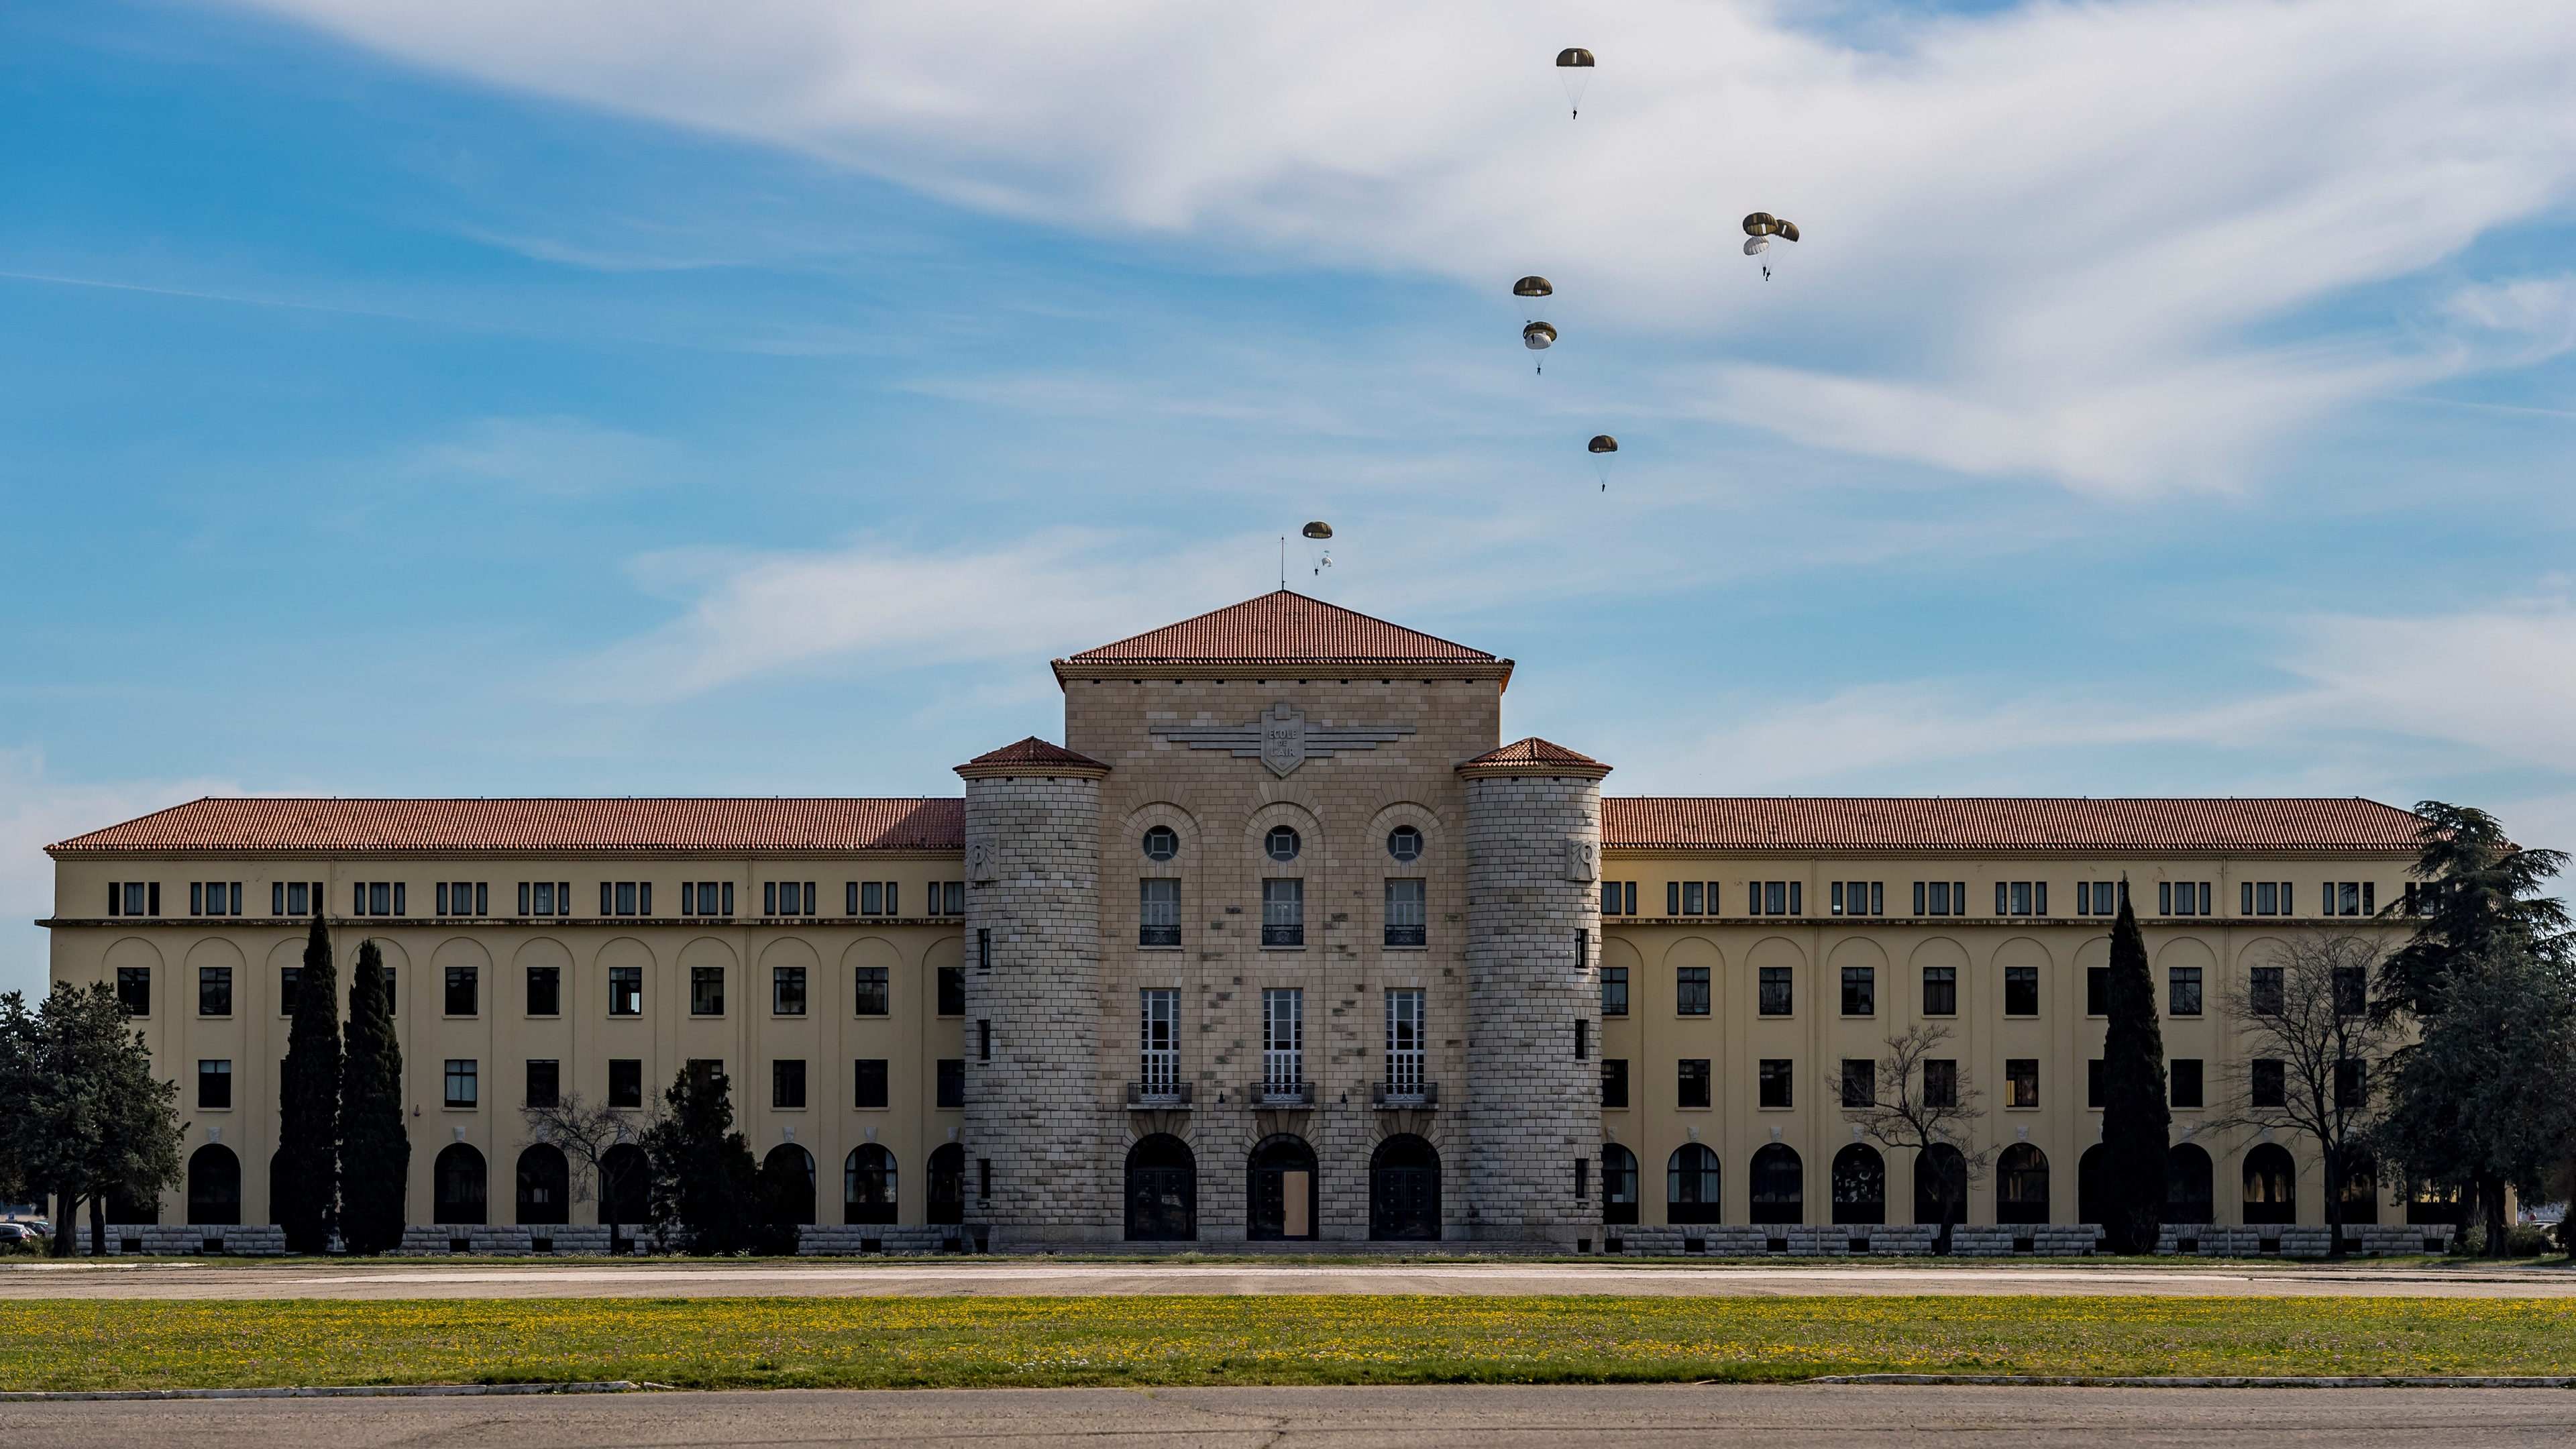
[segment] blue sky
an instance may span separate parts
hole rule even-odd
[[[1827,25],[1755,4],[1308,6],[1286,15],[1129,0],[1086,6],[278,1],[265,4],[23,4],[0,11],[0,549],[0,908],[22,924],[45,910],[48,841],[200,793],[952,793],[956,760],[1061,722],[1044,659],[1246,597],[1276,583],[1277,535],[1320,517],[1339,530],[1329,575],[1291,538],[1292,585],[1520,660],[1506,722],[1612,760],[1614,790],[1714,793],[2313,793],[2472,800],[2539,843],[2576,844],[2576,619],[2566,604],[2576,282],[2570,270],[2576,15],[2473,4],[1843,7]],[[1564,340],[1533,377],[1507,285],[1546,272]],[[1768,284],[1736,249],[1749,210],[1794,216],[1805,234]],[[1603,56],[1580,121],[1568,121],[1548,57],[1568,43]],[[0,927],[0,988],[41,979],[43,932]],[[1603,430],[1623,443],[1605,494],[1581,445]]]

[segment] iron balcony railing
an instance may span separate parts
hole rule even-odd
[[[1438,1083],[1417,1081],[1408,1083],[1374,1083],[1372,1089],[1372,1105],[1379,1107],[1436,1108],[1438,1104]]]
[[[1126,1084],[1126,1101],[1129,1106],[1160,1109],[1187,1108],[1192,1105],[1192,1084],[1187,1082],[1170,1083],[1130,1082]]]

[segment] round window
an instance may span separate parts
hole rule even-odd
[[[1388,852],[1396,861],[1410,862],[1419,858],[1423,850],[1423,837],[1418,829],[1409,825],[1396,827],[1390,834],[1387,841]]]
[[[1302,842],[1298,832],[1291,827],[1279,826],[1268,831],[1265,843],[1265,850],[1270,859],[1280,862],[1294,861],[1301,852]]]
[[[1159,862],[1171,860],[1177,855],[1178,839],[1175,831],[1165,826],[1154,826],[1144,834],[1142,845],[1144,853],[1151,859]]]

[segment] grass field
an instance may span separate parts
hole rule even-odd
[[[260,1301],[37,1300],[0,1303],[0,1389],[25,1390],[629,1379],[692,1387],[854,1387],[1794,1380],[1825,1373],[1942,1371],[2114,1374],[2532,1374],[2576,1372],[2576,1302],[2559,1300],[2046,1298],[1204,1297]]]

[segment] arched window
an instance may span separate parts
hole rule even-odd
[[[1125,1236],[1131,1241],[1186,1241],[1195,1240],[1195,1157],[1189,1146],[1174,1135],[1158,1133],[1141,1138],[1127,1154],[1125,1173]]]
[[[1750,1221],[1759,1224],[1796,1223],[1803,1222],[1803,1164],[1798,1154],[1784,1143],[1770,1143],[1756,1151],[1752,1160],[1750,1180],[1751,1200]]]
[[[2097,1142],[2080,1154],[2078,1166],[2078,1223],[2099,1226],[2105,1221],[2101,1185],[2102,1165],[2106,1150]]]
[[[778,1226],[807,1226],[815,1223],[816,1165],[812,1155],[796,1143],[783,1143],[770,1151],[763,1163],[762,1199],[768,1223]]]
[[[2374,1161],[2365,1156],[2354,1154],[2348,1159],[2342,1204],[2342,1220],[2347,1225],[2376,1225],[2379,1220],[2380,1202]]]
[[[649,1160],[640,1148],[633,1144],[618,1144],[602,1155],[600,1192],[601,1222],[622,1228],[642,1225],[649,1217],[651,1174]]]
[[[1602,1161],[1603,1223],[1610,1225],[1638,1224],[1639,1162],[1633,1152],[1618,1143],[1603,1145]]]
[[[236,1225],[240,1223],[241,1171],[238,1157],[228,1148],[216,1143],[200,1147],[188,1160],[188,1223],[192,1225]]]
[[[433,1222],[440,1224],[479,1225],[487,1223],[485,1157],[473,1146],[460,1142],[449,1145],[436,1157],[433,1169]]]
[[[852,1150],[845,1161],[844,1224],[891,1224],[897,1222],[898,1180],[897,1161],[889,1150],[875,1144],[866,1144]]]
[[[1915,1222],[1919,1225],[1944,1225],[1966,1221],[1969,1183],[1965,1157],[1958,1148],[1946,1143],[1937,1143],[1917,1154],[1914,1167]]]
[[[2195,1143],[2175,1144],[2169,1151],[2167,1171],[2168,1194],[2163,1214],[2163,1222],[2174,1225],[2200,1225],[2214,1223],[2214,1168],[2209,1154]]]
[[[1832,1162],[1832,1221],[1838,1224],[1881,1224],[1885,1223],[1886,1171],[1881,1153],[1865,1143],[1855,1142],[1840,1149]]]
[[[1371,1158],[1371,1238],[1381,1240],[1437,1240],[1441,1237],[1440,1164],[1436,1150],[1426,1139],[1414,1134],[1398,1134],[1382,1141]]]
[[[1248,1161],[1248,1197],[1247,1236],[1254,1240],[1313,1239],[1319,1202],[1315,1153],[1302,1138],[1283,1134],[1265,1138],[1256,1146]]]
[[[2032,1143],[2017,1143],[2005,1149],[1996,1162],[1996,1222],[2000,1224],[2044,1224],[2050,1221],[2049,1165],[2044,1153]]]
[[[1680,1225],[1721,1222],[1720,1165],[1715,1153],[1703,1143],[1686,1143],[1668,1158],[1667,1222]]]
[[[2287,1150],[2275,1143],[2259,1143],[2246,1154],[2243,1167],[2243,1221],[2249,1224],[2288,1224],[2297,1222],[2294,1163]]]
[[[281,1208],[284,1196],[285,1155],[281,1147],[269,1160],[268,1177],[268,1224],[273,1225],[282,1225]]]
[[[2464,1209],[2460,1189],[2455,1186],[2442,1186],[2427,1181],[2415,1183],[2409,1192],[2407,1222],[2412,1225],[2462,1224]]]
[[[552,1145],[539,1143],[526,1148],[517,1159],[516,1220],[521,1225],[569,1224],[569,1164],[563,1153]]]
[[[934,1150],[929,1159],[928,1221],[933,1224],[963,1224],[965,1160],[962,1144],[948,1143]]]

